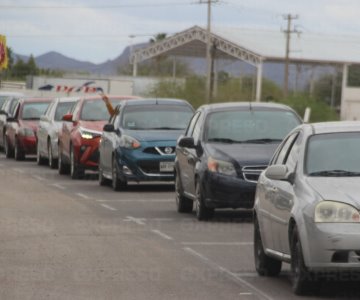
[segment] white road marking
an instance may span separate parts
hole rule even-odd
[[[46,179],[38,175],[33,175],[32,177],[40,181],[44,181]]]
[[[65,190],[67,188],[59,184],[50,184],[50,185],[62,190]]]
[[[103,207],[113,211],[116,211],[117,209],[105,204],[101,204],[102,207],[103,205]]]
[[[207,264],[211,267],[220,271],[227,275],[230,278],[236,282],[237,282],[245,286],[251,290],[252,292],[256,294],[261,298],[268,300],[275,300],[269,296],[259,289],[236,274],[212,261],[200,253],[188,247],[185,247],[184,250],[195,257],[196,257],[200,258],[203,262]]]
[[[25,170],[18,168],[13,168],[13,172],[14,171],[18,173],[23,174],[25,173]]]
[[[254,295],[252,293],[248,292],[243,292],[238,294],[241,296],[249,296]]]
[[[84,199],[90,199],[90,197],[84,194],[80,193],[76,193],[76,195]]]
[[[95,201],[102,202],[143,202],[147,203],[164,202],[173,202],[173,200],[159,199],[146,200],[142,199],[99,199]]]
[[[159,230],[151,230],[152,232],[167,240],[173,240],[173,238],[164,233]]]
[[[182,245],[196,245],[213,246],[244,246],[253,245],[253,242],[181,242]]]
[[[136,218],[131,216],[127,216],[126,219],[125,219],[122,221],[133,222],[139,225],[145,225],[145,223],[143,223],[147,220],[143,218]],[[102,205],[104,205],[103,203]]]
[[[150,219],[147,220],[151,221],[172,221],[175,219],[169,218],[154,218]]]

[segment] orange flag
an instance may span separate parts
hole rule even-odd
[[[7,69],[8,65],[8,59],[6,43],[6,37],[2,35],[0,35],[0,70],[3,69]]]

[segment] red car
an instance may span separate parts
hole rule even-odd
[[[5,130],[4,149],[7,158],[13,157],[17,160],[23,160],[27,154],[36,154],[37,137],[36,136],[40,118],[45,112],[49,105],[52,99],[48,98],[27,98],[25,99],[21,99],[17,105],[14,116],[9,118],[8,116]]]
[[[93,96],[91,97],[85,97],[80,99],[69,114],[64,115],[63,120],[64,120],[62,128],[59,133],[59,145],[58,168],[59,174],[65,174],[70,172],[72,179],[82,178],[86,170],[98,171],[98,163],[99,153],[98,148],[104,125],[108,122],[110,115],[105,103],[100,96]],[[136,98],[131,96],[109,96],[110,101],[114,107],[119,104],[122,100]]]

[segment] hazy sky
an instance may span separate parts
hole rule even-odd
[[[65,0],[0,0],[0,34],[7,35],[8,45],[17,53],[27,55],[32,54],[36,56],[51,51],[56,51],[68,56],[78,59],[98,63],[117,57],[129,44],[148,41],[153,35],[162,32],[172,34],[186,29],[194,25],[204,26],[206,22],[207,7],[198,0]],[[275,30],[285,29],[286,24],[282,14],[299,14],[299,19],[293,21],[299,31],[308,32],[335,34],[360,35],[360,0],[220,0],[212,9],[213,14],[212,21],[213,26],[230,26],[252,28],[271,28]]]

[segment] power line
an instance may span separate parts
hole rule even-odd
[[[127,4],[105,5],[94,5],[82,6],[70,5],[62,6],[34,5],[0,5],[0,9],[86,9],[90,8],[99,9],[105,9],[126,8],[135,8],[144,7],[142,8],[149,7],[157,7],[180,6],[184,6],[198,4],[195,2],[186,2],[188,3],[180,2],[176,2],[168,3],[170,2],[166,3],[162,3],[142,4]]]

